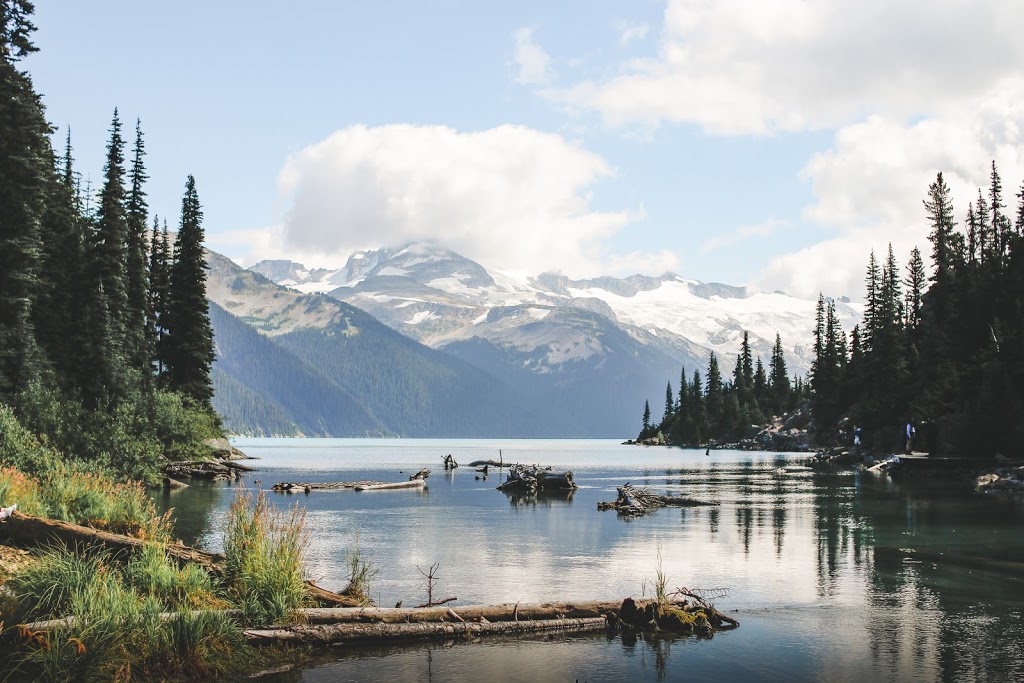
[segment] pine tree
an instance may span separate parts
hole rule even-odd
[[[773,411],[779,414],[784,412],[789,402],[791,388],[780,335],[777,333],[775,343],[770,361],[769,384],[771,390]]]
[[[943,174],[939,171],[935,181],[929,186],[928,199],[923,202],[928,215],[931,228],[929,235],[929,239],[932,245],[932,254],[934,270],[931,280],[935,282],[948,280],[951,271],[953,262],[951,240],[956,223],[954,217],[950,191],[943,178]],[[969,220],[973,220],[973,211],[969,211]]]
[[[991,164],[989,196],[990,204],[993,253],[993,263],[998,269],[1002,264],[1002,260],[1008,241],[1009,236],[1004,215],[1001,210],[1006,207],[1002,200],[1002,186],[1001,181],[994,159]]]
[[[709,434],[719,434],[723,425],[724,409],[724,387],[721,373],[716,355],[712,350],[710,354],[705,393],[705,402]]]
[[[645,406],[643,414],[642,429],[642,434],[646,434],[650,430],[651,426],[650,419],[651,421],[651,413],[649,403],[650,402],[645,400]]]
[[[749,339],[749,333],[745,330],[741,347],[740,359],[742,360],[742,388],[751,389],[753,385],[753,362],[751,349]]]
[[[755,397],[764,410],[768,397],[768,380],[766,372],[760,356],[756,360],[754,375],[753,388]]]
[[[158,380],[162,377],[164,369],[163,341],[166,307],[169,287],[168,238],[166,224],[162,233],[158,217],[154,216],[149,251],[148,279],[149,287],[147,307],[148,317],[146,329],[147,345],[150,349],[152,370]]]
[[[35,93],[28,75],[17,70],[14,62],[37,50],[29,39],[34,27],[28,19],[33,10],[32,4],[23,0],[3,0],[0,4],[0,138],[0,399],[10,399],[26,387],[38,372],[38,352],[32,318],[32,308],[39,292],[40,242],[40,226],[49,182],[53,172],[53,160],[49,137],[50,132],[39,96]]]
[[[989,219],[989,206],[980,188],[975,209],[976,229],[976,246],[978,253],[978,262],[984,265],[990,265],[994,257],[995,249],[995,239]]]
[[[873,250],[871,250],[869,258],[866,283],[867,287],[865,299],[864,328],[862,334],[862,342],[866,348],[870,348],[874,342],[874,338],[878,325],[878,319],[881,314],[881,274],[878,263]]]
[[[208,304],[206,296],[206,264],[203,242],[202,213],[196,190],[194,178],[190,175],[187,180],[185,194],[183,198],[180,228],[174,246],[174,255],[170,270],[169,298],[167,311],[168,373],[171,387],[191,398],[200,406],[212,412],[210,404],[213,392],[210,374],[214,356],[213,335],[208,313]]]
[[[979,227],[973,203],[969,203],[966,220],[967,230],[967,262],[972,265],[976,263],[978,258]]]
[[[75,191],[70,134],[68,130],[64,156],[54,168],[51,182],[46,183],[48,188],[41,225],[41,253],[40,286],[37,301],[33,308],[34,325],[38,342],[61,384],[68,388],[74,387],[73,377],[80,359],[79,354],[82,332],[79,312],[82,305],[81,282],[82,248],[81,228]]]
[[[909,332],[916,333],[921,323],[921,305],[926,276],[920,250],[915,246],[911,253],[911,257],[907,267],[907,276],[903,283],[907,289],[905,303],[905,324]]]
[[[672,417],[674,410],[674,399],[670,381],[669,381],[666,388],[666,393],[664,415],[661,424],[663,429],[666,429]]]
[[[90,265],[94,272],[94,277],[101,285],[117,346],[117,352],[123,353],[126,316],[128,309],[126,268],[127,258],[128,227],[125,209],[126,201],[124,183],[124,141],[121,135],[121,123],[116,108],[111,125],[106,161],[104,167],[104,183],[99,195],[95,227],[91,234]]]
[[[146,253],[146,234],[148,218],[148,207],[143,186],[147,178],[143,160],[145,153],[140,121],[137,121],[132,165],[129,173],[130,189],[125,206],[127,235],[126,244],[126,296],[127,306],[124,318],[125,326],[125,352],[130,366],[140,371],[145,383],[151,378],[151,350],[148,342],[146,328],[150,317],[148,297],[149,289]]]

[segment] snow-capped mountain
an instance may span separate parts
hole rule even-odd
[[[593,336],[593,313],[604,318],[646,351],[667,355],[677,363],[704,370],[710,350],[723,358],[723,368],[730,369],[745,331],[749,332],[753,351],[767,362],[777,332],[783,338],[790,374],[807,372],[811,360],[816,301],[716,283],[703,283],[667,273],[659,277],[636,275],[624,278],[604,277],[577,281],[551,272],[535,276],[486,270],[483,266],[450,250],[418,242],[400,247],[354,253],[343,268],[311,270],[290,262],[264,261],[250,268],[273,281],[304,292],[326,292],[374,315],[387,325],[431,347],[442,348],[479,338],[510,352],[530,356],[520,360],[535,372],[552,372],[565,362],[599,358],[605,350],[600,339]],[[860,307],[840,300],[835,306],[843,328],[849,331],[861,316]]]

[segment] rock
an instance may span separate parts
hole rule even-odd
[[[216,457],[227,457],[231,455],[233,448],[230,443],[226,438],[211,438],[203,441],[202,444],[211,450]]]
[[[165,477],[163,481],[164,487],[171,490],[177,489],[188,488],[188,484],[182,482],[169,477]]]

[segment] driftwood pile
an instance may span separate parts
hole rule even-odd
[[[214,481],[228,481],[241,478],[242,472],[256,472],[254,468],[229,460],[196,460],[192,461],[178,461],[170,463],[164,467],[163,471],[169,481],[165,483],[172,487],[175,480],[186,478],[204,479]]]
[[[617,612],[608,615],[608,627],[611,632],[634,633],[639,632],[662,631],[692,635],[704,638],[711,637],[716,630],[728,630],[740,626],[738,621],[721,613],[711,604],[696,594],[680,590],[673,594],[673,599],[661,601],[655,600],[639,602],[627,597]],[[681,592],[690,598],[677,599]]]
[[[618,498],[613,502],[598,502],[598,511],[611,510],[616,510],[619,514],[632,516],[645,514],[661,507],[681,507],[716,506],[720,503],[682,497],[655,495],[645,488],[634,487],[628,482],[617,488]]]
[[[517,464],[510,466],[506,481],[498,486],[498,490],[507,491],[534,492],[541,490],[574,490],[578,488],[573,479],[573,475],[571,471],[560,473],[553,472],[551,467],[542,468],[538,465],[526,465]]]

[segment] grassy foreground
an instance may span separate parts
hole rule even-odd
[[[0,430],[0,508],[18,503],[18,511],[127,535],[149,542],[131,558],[115,556],[101,548],[46,546],[16,564],[0,563],[0,680],[81,681],[186,680],[237,674],[259,664],[268,655],[245,644],[244,627],[290,623],[295,609],[307,605],[304,556],[307,541],[304,510],[297,506],[281,512],[269,504],[264,494],[239,493],[230,507],[225,539],[224,575],[215,578],[198,564],[181,566],[164,551],[172,532],[170,515],[159,516],[140,482],[120,481],[96,466],[66,459],[14,423],[14,429]],[[2,545],[7,552],[0,557],[26,556]]]

